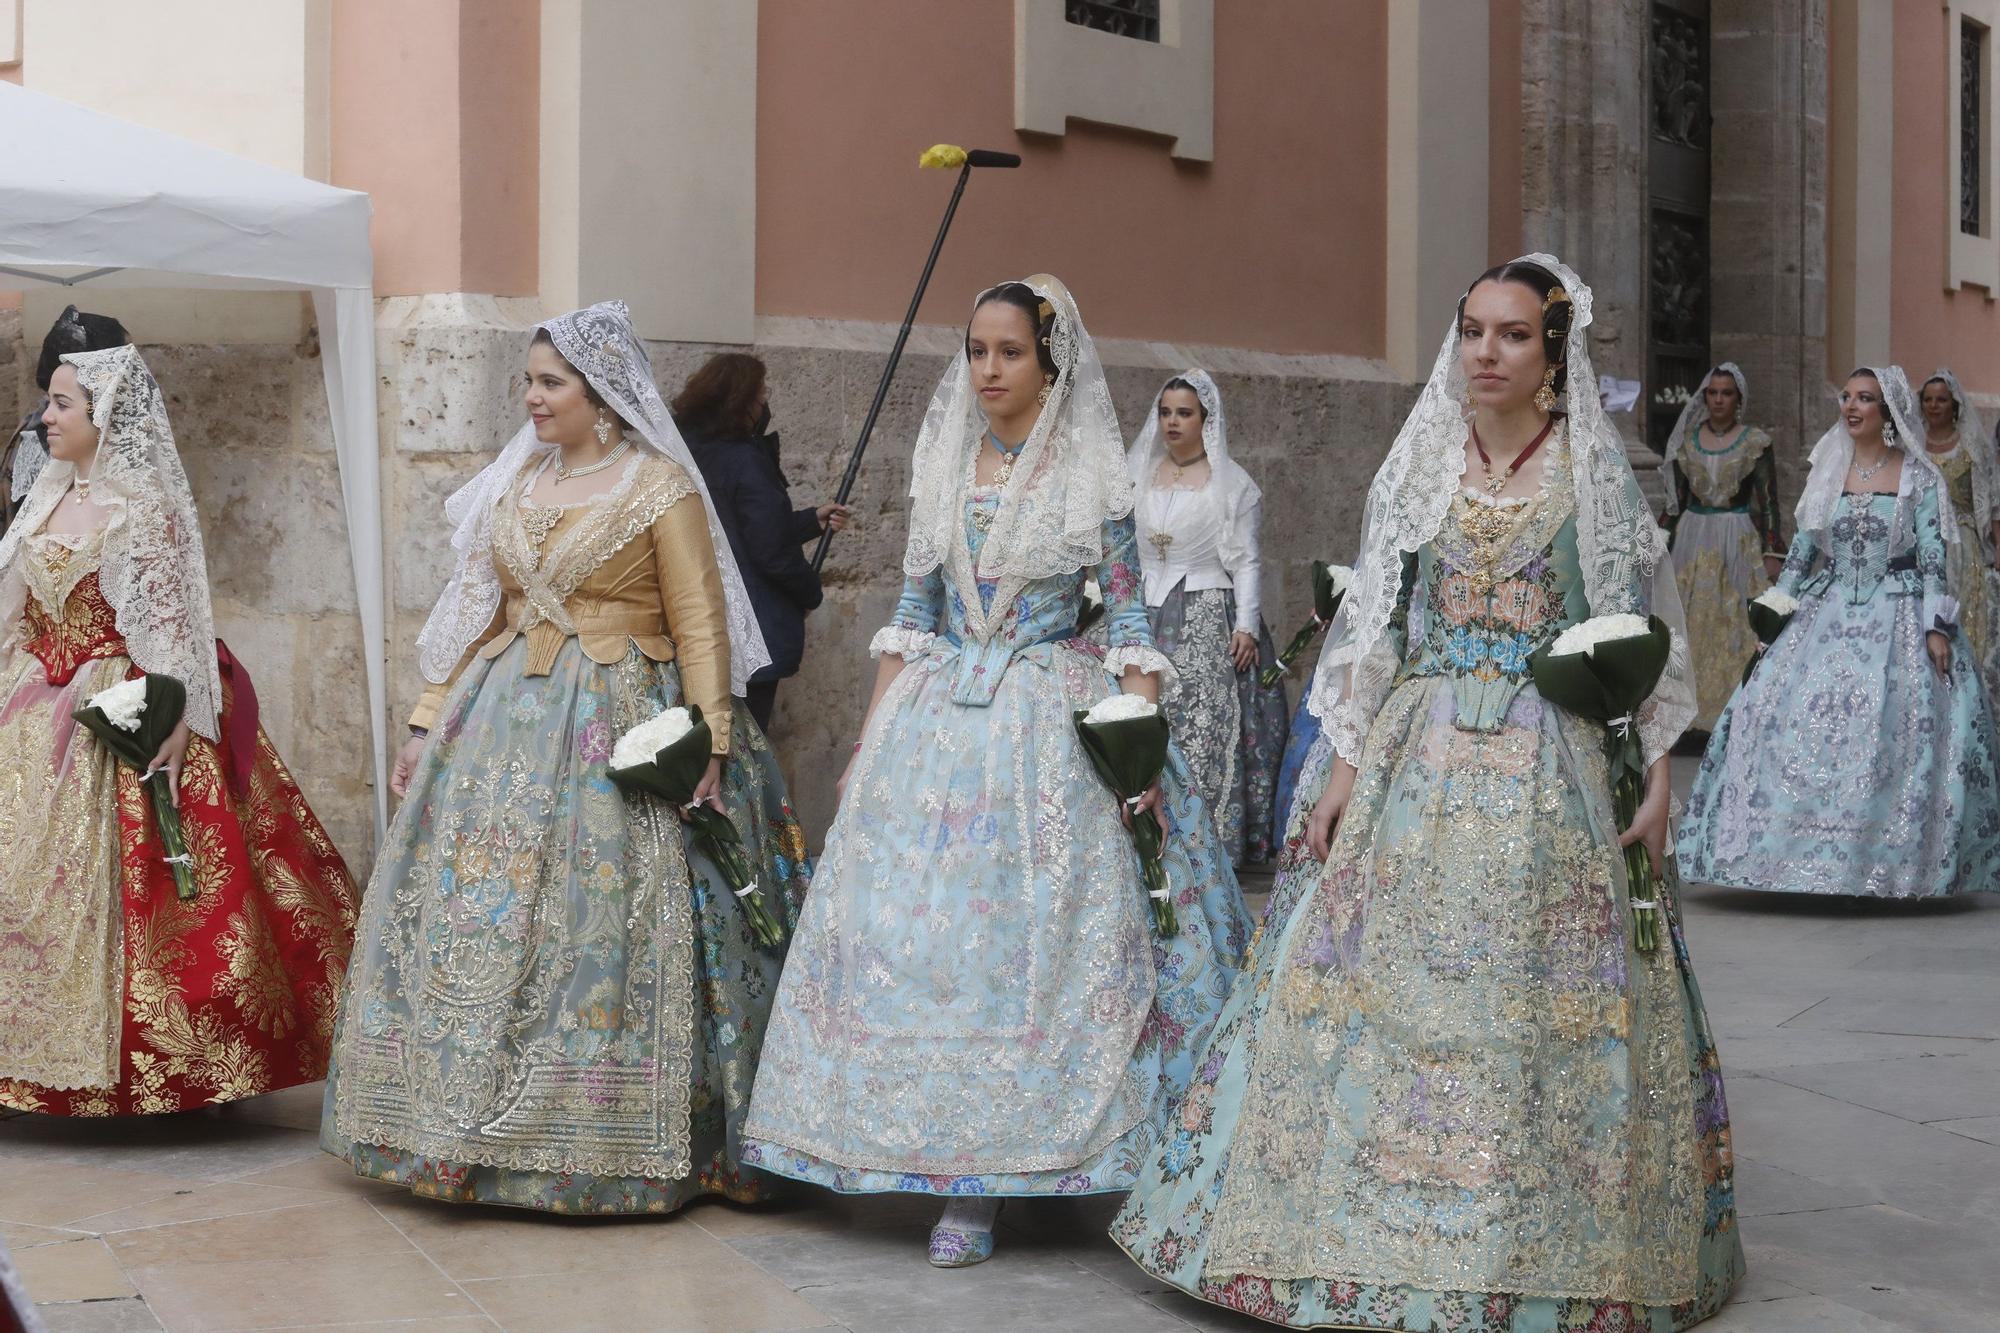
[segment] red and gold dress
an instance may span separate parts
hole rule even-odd
[[[98,579],[102,537],[27,537],[16,562],[26,607],[0,647],[0,1107],[59,1115],[150,1114],[242,1099],[323,1077],[358,898],[349,871],[252,714],[255,704],[225,683],[220,745],[196,733],[187,750],[178,804],[199,890],[192,902],[179,900],[138,775],[71,718],[92,694],[137,674]]]

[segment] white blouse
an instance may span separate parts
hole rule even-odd
[[[1254,486],[1239,487],[1233,513],[1227,511],[1222,488],[1213,481],[1199,489],[1152,486],[1140,488],[1137,517],[1144,600],[1149,607],[1160,607],[1177,584],[1189,592],[1232,588],[1235,594],[1235,630],[1256,635],[1260,624],[1260,552],[1261,498]]]

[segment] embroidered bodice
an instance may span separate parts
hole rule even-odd
[[[1794,597],[1835,593],[1857,605],[1878,595],[1922,597],[1925,604],[1924,624],[1956,624],[1958,603],[1947,592],[1946,553],[1935,489],[1928,489],[1915,500],[1915,549],[1899,554],[1890,550],[1897,496],[1890,494],[1847,493],[1841,497],[1823,537],[1804,530],[1794,540],[1778,585]]]
[[[1938,466],[1944,478],[1957,522],[1966,527],[1972,527],[1976,512],[1974,490],[1974,460],[1970,451],[1960,443],[1947,453],[1931,453],[1930,457]]]
[[[876,636],[872,649],[913,660],[940,639],[961,652],[953,698],[960,703],[989,704],[1003,673],[1016,655],[1075,637],[1087,571],[1020,583],[971,577],[1000,496],[996,488],[973,488],[963,506],[967,560],[956,560],[921,577],[907,577],[889,626]],[[1128,665],[1151,671],[1166,671],[1166,659],[1156,651],[1142,598],[1135,522],[1129,517],[1105,522],[1105,559],[1094,571],[1105,604],[1108,639],[1107,670],[1118,676]]]
[[[632,459],[611,491],[587,501],[567,506],[539,505],[529,500],[539,468],[531,464],[501,498],[494,515],[493,552],[503,600],[487,630],[472,643],[452,680],[474,659],[493,660],[519,640],[525,641],[527,675],[546,675],[570,638],[592,662],[610,666],[635,649],[655,662],[678,661],[686,698],[702,708],[720,754],[727,750],[730,723],[729,650],[722,588],[706,517],[687,472],[670,460],[646,452]],[[428,727],[449,691],[449,683],[429,689],[410,720],[413,726]]]
[[[127,645],[116,625],[115,612],[103,595],[98,579],[103,537],[102,530],[79,538],[40,533],[27,538],[22,547],[21,566],[26,585],[24,648],[42,662],[51,686],[67,685],[84,663],[127,654]]]
[[[1436,539],[1406,561],[1400,633],[1406,644],[1398,679],[1440,676],[1449,680],[1456,700],[1459,726],[1479,731],[1497,728],[1528,677],[1528,657],[1567,626],[1590,615],[1576,553],[1574,506],[1565,487],[1547,487],[1532,497],[1498,501],[1468,489],[1455,498]]]
[[[1769,555],[1782,553],[1775,454],[1767,433],[1747,425],[1740,428],[1724,449],[1704,448],[1698,428],[1690,427],[1690,434],[1673,465],[1677,512],[1668,519],[1669,530],[1677,526],[1679,512],[1737,512],[1749,514]]]

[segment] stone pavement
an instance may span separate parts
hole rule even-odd
[[[0,1229],[53,1333],[123,1333],[268,1328],[464,1333],[483,1331],[848,1329],[869,1333],[1059,1328],[1100,1333],[1269,1328],[1159,1289],[1102,1237],[1112,1204],[1099,1200],[1015,1204],[1002,1214],[998,1255],[980,1269],[932,1271],[922,1252],[935,1204],[915,1199],[844,1199],[816,1192],[767,1212],[704,1203],[670,1219],[575,1220],[436,1205],[356,1179],[316,1148],[317,1085],[210,1112],[152,1121],[68,1122],[19,1115],[0,1122]],[[2000,1321],[2000,897],[1930,905],[1855,907],[1696,889],[1686,904],[1692,950],[1719,1039],[1735,1122],[1738,1196],[1752,1274],[1731,1305],[1703,1333],[1992,1333]]]

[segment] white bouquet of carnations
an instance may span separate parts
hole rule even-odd
[[[624,733],[615,744],[608,768],[611,781],[627,794],[656,796],[680,808],[693,843],[720,871],[746,915],[753,937],[763,947],[774,948],[785,942],[784,925],[766,906],[758,881],[752,874],[740,834],[724,813],[708,805],[694,803],[694,793],[704,777],[711,758],[713,735],[698,706],[672,707]]]
[[[1800,607],[1795,597],[1774,585],[1747,603],[1748,620],[1759,641],[1759,648],[1746,665],[1742,678],[1746,683],[1764,652],[1777,638]]]
[[[1162,774],[1168,757],[1169,725],[1157,705],[1137,694],[1115,693],[1073,715],[1079,739],[1093,766],[1129,810],[1134,809]],[[1179,933],[1161,862],[1164,834],[1158,818],[1133,817],[1127,823],[1140,859],[1143,882],[1153,909],[1156,932],[1163,937]]]
[[[1553,642],[1532,654],[1529,666],[1538,691],[1547,702],[1605,726],[1615,824],[1620,834],[1632,828],[1643,794],[1646,768],[1636,718],[1639,707],[1653,692],[1666,667],[1671,649],[1671,633],[1659,618],[1622,613],[1594,617],[1564,630]],[[1624,848],[1636,949],[1649,954],[1658,948],[1660,919],[1649,852],[1637,842]]]
[[[1314,609],[1310,620],[1298,630],[1270,667],[1261,672],[1259,684],[1267,689],[1274,685],[1308,644],[1331,623],[1353,582],[1354,573],[1351,567],[1316,560],[1312,566]]]

